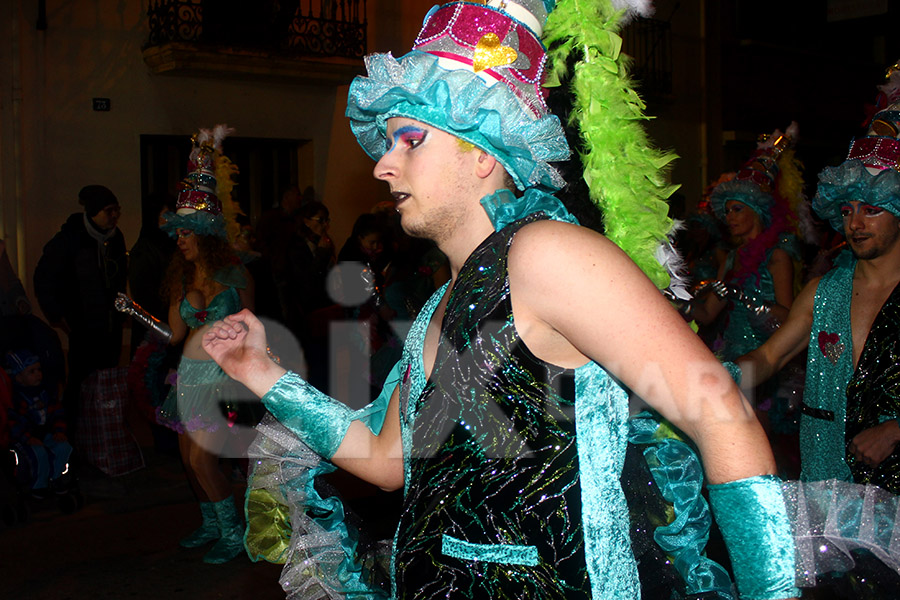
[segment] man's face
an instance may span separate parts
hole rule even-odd
[[[477,183],[470,165],[478,151],[465,152],[460,146],[458,138],[428,125],[406,118],[397,117],[387,120],[387,151],[374,168],[374,176],[389,183],[401,220],[402,227],[409,235],[431,239],[437,242],[444,240],[466,222],[468,207],[466,201]]]
[[[110,204],[102,209],[95,215],[91,218],[98,228],[105,230],[111,229],[116,226],[121,213],[121,209],[119,204]]]
[[[845,236],[852,250],[858,259],[867,260],[877,258],[885,254],[894,248],[900,239],[900,219],[883,208],[857,201],[850,201],[841,206]]]
[[[328,216],[324,212],[320,212],[310,218],[304,218],[304,224],[316,235],[320,237],[326,233],[330,220]]]

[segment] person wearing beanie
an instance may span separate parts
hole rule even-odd
[[[127,260],[125,240],[117,225],[121,210],[118,200],[111,190],[101,185],[88,185],[79,190],[78,199],[84,211],[70,215],[59,231],[44,247],[34,273],[34,290],[39,305],[49,323],[65,332],[68,337],[68,374],[63,400],[70,431],[74,431],[78,415],[78,400],[82,383],[94,370],[118,366],[122,348],[123,316],[115,310],[113,303],[118,293],[125,291],[127,282]]]

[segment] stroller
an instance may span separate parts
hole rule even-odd
[[[37,475],[33,455],[25,446],[11,442],[9,435],[8,413],[12,405],[12,381],[4,370],[0,369],[0,451],[3,457],[0,466],[0,522],[9,527],[19,523],[27,522],[33,509],[44,505],[45,500],[36,499],[29,493]],[[77,478],[71,465],[75,462],[71,456],[64,473],[52,481],[50,492],[55,499],[61,512],[65,514],[73,513],[82,507],[84,503]]]

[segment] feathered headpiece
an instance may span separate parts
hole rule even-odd
[[[796,122],[792,122],[785,133],[777,129],[770,135],[762,136],[753,155],[739,170],[735,177],[716,186],[711,195],[711,203],[713,211],[719,219],[724,220],[726,203],[730,201],[737,201],[749,206],[761,219],[764,227],[769,227],[772,223],[777,194],[784,198],[786,194],[779,194],[784,179],[782,171],[787,164],[792,176],[799,169],[787,163],[795,160],[793,148],[797,138],[798,128]],[[790,191],[795,195],[802,194],[802,178],[799,187]],[[788,187],[796,187],[794,180]]]
[[[167,215],[162,229],[174,238],[178,229],[189,229],[200,235],[214,236],[234,240],[239,230],[235,218],[238,210],[230,198],[234,183],[233,178],[238,172],[237,167],[222,152],[222,141],[235,130],[221,123],[210,130],[202,129],[192,137],[192,149],[188,161],[188,174],[182,182],[176,203],[176,213]]]

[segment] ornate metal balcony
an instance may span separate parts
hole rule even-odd
[[[148,0],[149,39],[144,48],[144,60],[157,72],[215,72],[221,75],[290,77],[294,75],[300,80],[338,82],[358,72],[362,58],[366,53],[366,0]]]

